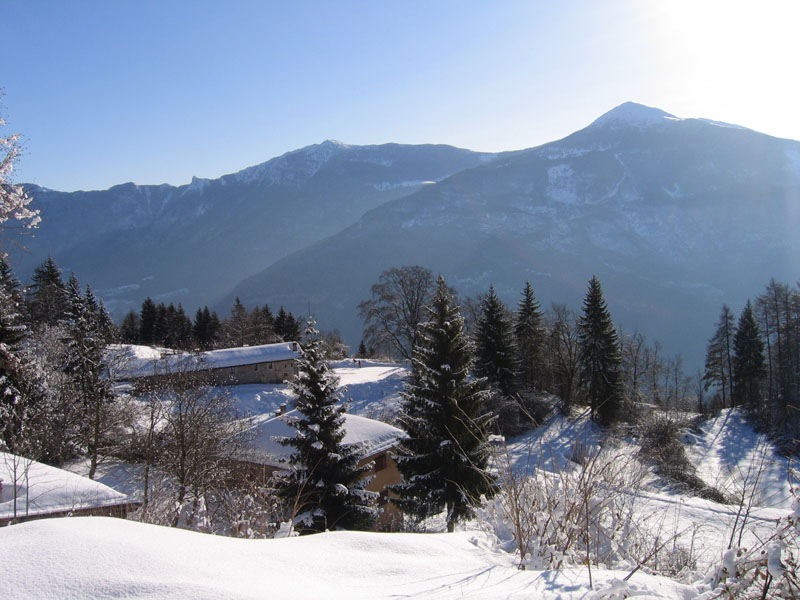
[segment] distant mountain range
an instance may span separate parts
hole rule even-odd
[[[139,304],[146,295],[182,303],[189,310],[208,303],[225,312],[237,295],[247,305],[267,303],[304,314],[310,306],[324,328],[338,327],[351,344],[358,344],[362,327],[355,308],[384,269],[413,263],[427,266],[466,296],[485,292],[492,283],[505,301],[514,306],[527,279],[544,305],[557,300],[578,310],[590,276],[599,275],[616,322],[630,332],[637,328],[652,339],[661,339],[666,354],[681,352],[691,366],[698,366],[723,301],[737,308],[760,291],[770,278],[795,282],[800,271],[800,143],[705,119],[681,119],[657,109],[626,102],[564,139],[524,151],[485,155],[445,146],[348,146],[331,142],[305,148],[217,180],[195,180],[185,187],[121,185],[102,192],[64,193],[29,187],[44,218],[40,232],[27,242],[30,254],[14,253],[13,261],[23,279],[50,252],[61,266],[94,285],[117,315]]]

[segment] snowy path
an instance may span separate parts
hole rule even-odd
[[[697,475],[708,484],[740,499],[743,489],[755,490],[754,503],[759,506],[780,508],[788,510],[792,508],[791,491],[792,483],[796,486],[798,482],[790,480],[790,463],[786,458],[776,455],[766,435],[756,433],[746,421],[742,412],[737,409],[728,409],[703,424],[701,434],[689,433],[685,436],[687,456],[697,469]],[[749,499],[749,490],[744,497]]]

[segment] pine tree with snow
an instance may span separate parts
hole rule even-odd
[[[714,386],[721,388],[723,405],[733,407],[733,385],[732,381],[733,361],[733,340],[735,332],[733,318],[733,314],[727,305],[723,305],[718,323],[717,328],[708,345],[703,378],[705,389],[707,390]]]
[[[12,348],[16,348],[17,344],[22,340],[26,330],[23,315],[24,305],[19,283],[14,276],[10,266],[4,257],[0,257],[0,342],[5,344]]]
[[[294,437],[281,439],[280,443],[294,449],[290,462],[292,468],[283,481],[281,493],[289,501],[296,502],[302,515],[299,520],[301,532],[309,533],[338,528],[347,529],[365,529],[372,525],[377,517],[377,509],[372,506],[377,494],[364,490],[370,465],[357,466],[363,454],[359,448],[344,444],[345,407],[339,402],[338,381],[323,358],[323,345],[313,320],[309,320],[297,363],[298,375],[289,385],[296,398],[295,403],[299,416],[289,418],[288,422],[297,430]]]
[[[766,363],[764,353],[764,345],[759,328],[756,322],[751,303],[749,299],[741,314],[733,340],[732,378],[734,403],[738,405],[746,405],[751,411],[759,411],[762,407],[760,389],[761,385],[767,374]]]
[[[518,380],[521,387],[529,391],[536,389],[541,383],[541,375],[543,368],[543,350],[545,342],[545,333],[543,325],[543,317],[540,309],[540,305],[536,299],[530,282],[526,282],[518,308],[514,328],[514,335],[516,343],[517,357]]]
[[[621,372],[622,361],[618,338],[609,310],[603,296],[602,288],[598,278],[593,275],[583,305],[583,313],[579,321],[580,358],[582,374],[587,390],[592,419],[603,425],[612,425],[622,417],[622,408],[624,396]]]
[[[71,381],[83,414],[82,435],[86,451],[90,461],[89,477],[93,478],[107,442],[106,438],[111,423],[110,410],[113,397],[110,378],[107,373],[107,366],[103,357],[105,344],[101,327],[91,294],[83,295],[76,277],[72,274],[67,285],[67,312],[64,324],[67,330],[67,357],[64,369]]]
[[[420,325],[418,343],[414,350],[412,361],[412,373],[404,391],[400,422],[408,436],[395,459],[405,482],[392,487],[399,497],[393,500],[404,512],[423,519],[446,509],[447,531],[453,531],[456,523],[473,515],[475,507],[480,505],[482,496],[491,496],[495,491],[495,478],[487,469],[490,452],[487,431],[489,417],[485,409],[487,394],[484,380],[472,378],[472,345],[464,330],[463,318],[444,280],[440,275],[432,305],[428,309],[428,321]]]
[[[4,257],[0,257],[0,448],[8,450],[12,453],[32,457],[39,457],[41,448],[40,435],[43,425],[44,404],[45,394],[39,374],[29,357],[19,348],[26,334],[26,329],[21,311],[23,303],[19,285]]]

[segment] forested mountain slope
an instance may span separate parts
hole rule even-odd
[[[770,277],[793,281],[800,270],[800,143],[702,119],[679,119],[659,110],[627,102],[567,138],[471,168],[372,210],[357,223],[329,239],[288,256],[236,287],[226,301],[238,295],[245,303],[280,303],[299,310],[310,304],[321,323],[338,325],[352,344],[358,342],[361,324],[355,313],[358,302],[369,297],[369,287],[387,267],[419,263],[445,275],[449,284],[468,296],[487,291],[491,282],[505,301],[515,304],[527,279],[544,305],[557,300],[577,309],[587,281],[595,273],[602,280],[615,320],[629,332],[636,328],[663,342],[667,353],[681,352],[697,365],[722,302],[736,306],[760,291]]]

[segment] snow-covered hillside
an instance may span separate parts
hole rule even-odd
[[[421,526],[430,533],[394,533],[334,532],[298,538],[241,540],[106,518],[54,519],[0,528],[0,562],[3,566],[3,598],[19,599],[124,597],[129,598],[324,598],[346,600],[393,598],[475,598],[608,599],[629,597],[685,599],[718,597],[721,588],[712,589],[721,565],[748,567],[736,553],[739,548],[758,549],[791,514],[800,519],[800,503],[790,497],[792,464],[772,454],[770,445],[735,411],[725,411],[700,427],[703,432],[687,434],[689,456],[703,480],[736,494],[741,479],[717,475],[761,470],[761,477],[745,516],[738,505],[725,505],[679,493],[655,476],[650,466],[640,460],[637,440],[632,437],[608,437],[582,413],[568,419],[553,411],[542,427],[496,446],[494,468],[518,483],[533,526],[524,570],[518,570],[520,560],[507,510],[509,495],[503,492],[487,503],[476,520],[461,525],[454,534],[441,533],[444,520],[433,518]],[[396,364],[344,361],[334,364],[354,412],[395,412],[406,367]],[[235,390],[240,410],[265,415],[291,400],[285,386],[238,386]],[[780,578],[782,565],[797,559],[797,535],[785,539],[784,545],[764,543],[771,573]],[[589,549],[594,564],[590,571],[584,564],[584,511],[589,505],[598,536]],[[110,477],[121,477],[121,469],[110,469]]]

